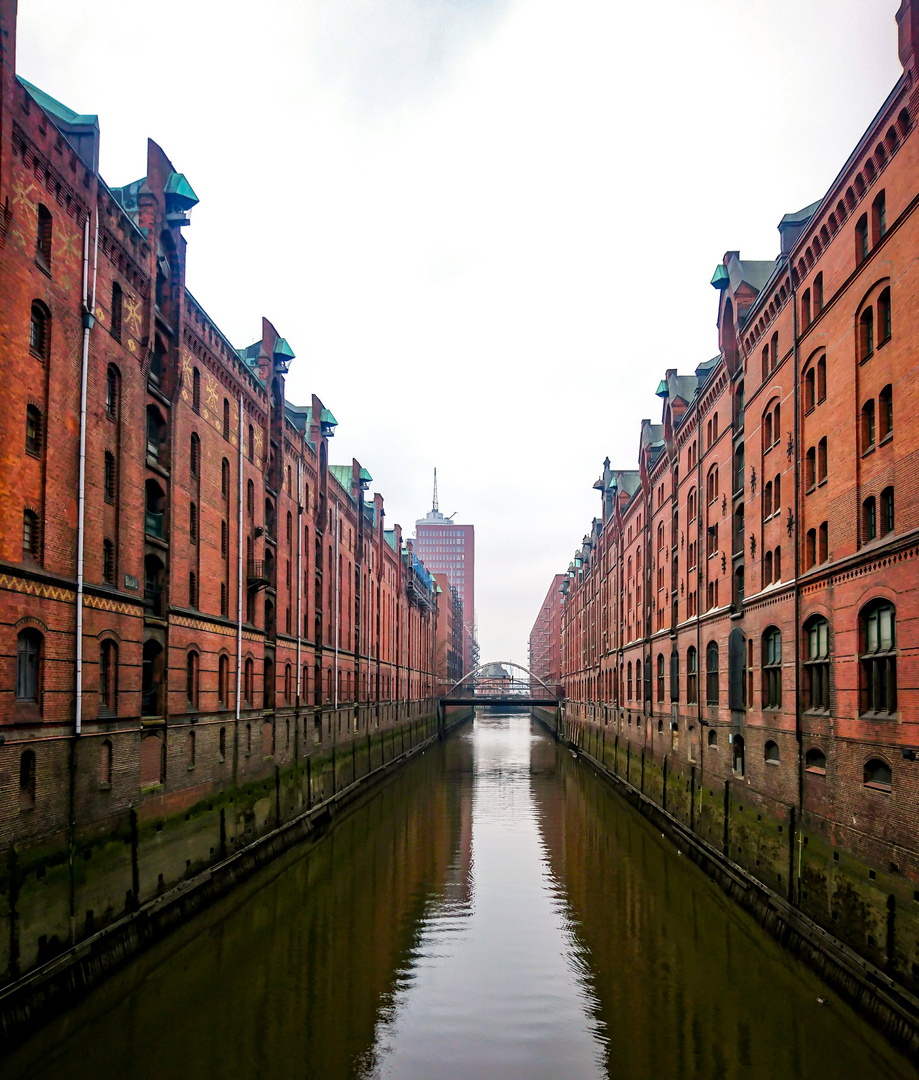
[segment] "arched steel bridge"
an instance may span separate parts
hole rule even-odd
[[[561,701],[560,687],[552,688],[540,678],[521,665],[511,662],[502,661],[481,664],[439,697],[441,705],[488,705],[557,707]]]

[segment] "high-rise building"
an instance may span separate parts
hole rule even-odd
[[[478,645],[476,641],[474,607],[475,541],[474,526],[458,524],[452,520],[453,515],[445,517],[438,509],[436,469],[435,471],[432,509],[423,518],[416,521],[416,533],[415,552],[432,574],[445,574],[458,593],[463,605],[463,674],[470,672],[478,663]]]

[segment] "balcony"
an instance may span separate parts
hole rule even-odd
[[[248,588],[256,590],[274,585],[274,564],[267,560],[249,560],[247,571],[247,580]]]

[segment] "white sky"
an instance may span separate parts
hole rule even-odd
[[[315,390],[340,421],[331,461],[361,460],[385,498],[388,524],[401,523],[407,535],[430,506],[433,466],[438,466],[441,510],[477,527],[477,616],[483,659],[525,661],[527,636],[554,573],[563,570],[600,505],[592,486],[608,453],[615,467],[635,468],[641,417],[661,420],[654,389],[667,366],[688,372],[717,351],[712,270],[728,248],[755,259],[775,257],[780,217],[821,197],[900,74],[894,17],[899,0],[552,0],[160,0],[156,2],[20,0],[18,72],[72,108],[101,115],[101,173],[113,187],[144,175],[146,137],[158,141],[201,198],[189,228],[188,287],[236,345],[252,342],[266,314],[298,353],[288,380],[288,398],[304,403]]]

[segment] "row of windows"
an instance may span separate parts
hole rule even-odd
[[[896,711],[896,674],[895,607],[887,600],[877,600],[866,606],[859,615],[859,713],[864,714],[890,714]],[[826,618],[817,615],[804,625],[805,708],[826,712],[830,707],[830,628]],[[753,700],[753,643],[739,629],[731,632],[728,644],[728,672],[729,708],[745,709]],[[769,627],[761,638],[761,708],[778,710],[782,704],[782,636],[777,627]],[[721,688],[721,662],[718,642],[710,641],[705,650],[705,702],[710,705],[719,705]],[[630,662],[623,672],[624,684],[619,687],[621,698],[630,701],[650,696],[650,685],[642,692],[642,661]],[[698,660],[696,648],[690,645],[685,656],[687,704],[698,704]],[[675,649],[669,656],[670,701],[679,701],[680,658]],[[659,652],[656,662],[656,699],[661,704],[665,698],[666,657]],[[614,671],[613,686],[620,676]]]

